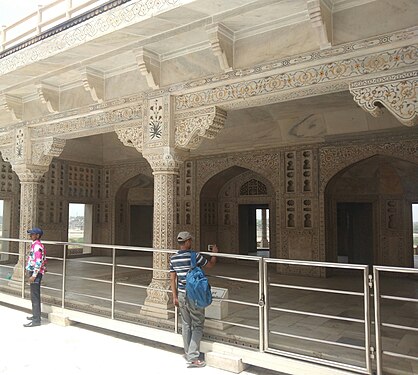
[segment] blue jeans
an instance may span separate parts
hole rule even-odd
[[[30,284],[31,299],[32,305],[32,310],[33,322],[41,322],[41,297],[40,293],[42,276],[44,276],[40,273],[38,273],[33,283]],[[30,276],[33,275],[31,271]]]
[[[193,361],[198,359],[200,354],[200,343],[203,333],[205,317],[205,309],[196,307],[193,302],[187,299],[185,293],[180,292],[178,295],[179,307],[182,319],[182,334],[185,352],[187,361]]]

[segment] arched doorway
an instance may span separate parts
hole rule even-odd
[[[343,170],[333,177],[328,184],[325,191],[326,215],[327,260],[334,262],[413,267],[412,222],[412,203],[418,201],[418,165],[410,162],[387,156],[377,155],[356,163]]]
[[[275,245],[275,192],[270,182],[258,173],[242,167],[234,166],[219,173],[206,182],[200,193],[200,249],[207,249],[209,244],[217,243],[223,252],[247,255],[252,254],[257,254],[265,256],[275,256],[276,252]]]
[[[153,181],[150,177],[140,174],[126,181],[119,189],[116,195],[115,202],[115,240],[117,244],[133,246],[152,247],[153,237],[153,198],[154,192]]]

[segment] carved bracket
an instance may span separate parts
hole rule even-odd
[[[37,92],[42,104],[45,104],[47,109],[49,113],[57,113],[59,110],[59,91],[56,87],[42,83],[37,85]]]
[[[15,122],[22,120],[23,107],[22,100],[23,99],[7,94],[1,94],[0,97],[0,110],[5,110],[5,111],[10,113],[12,121]]]
[[[418,108],[418,71],[411,71],[367,80],[354,82],[350,84],[350,91],[353,96],[356,103],[375,117],[381,115],[381,109],[377,103],[380,103],[388,109],[401,123],[407,126],[412,126],[418,124],[418,118],[417,114]]]
[[[148,86],[152,89],[158,89],[160,86],[160,60],[158,55],[147,49],[143,48],[140,48],[135,50],[136,57],[139,69],[142,75],[146,78]]]
[[[31,148],[32,148],[31,159],[33,164],[47,166],[49,167],[53,157],[58,157],[62,152],[64,148],[66,141],[62,139],[50,138],[51,139],[44,140],[40,142],[36,142],[32,143]]]
[[[197,149],[204,138],[213,139],[224,126],[227,115],[226,111],[223,110],[218,107],[214,106],[205,109],[177,114],[175,120],[175,139],[177,147],[185,149]]]
[[[87,67],[81,70],[82,82],[85,89],[87,91],[91,94],[92,99],[97,103],[101,103],[104,101],[105,89],[105,81],[103,73],[97,70]]]
[[[226,72],[233,70],[234,40],[234,35],[232,31],[221,24],[213,24],[206,27],[210,43],[214,54],[218,59],[221,69]]]
[[[120,141],[126,146],[130,147],[134,147],[137,151],[142,153],[143,145],[143,131],[142,124],[138,124],[137,126],[120,128],[115,129],[117,135]]]
[[[320,49],[326,49],[332,47],[331,41],[332,39],[331,35],[332,29],[331,19],[332,15],[331,11],[324,6],[321,0],[307,0],[307,8],[308,12],[312,25],[316,32],[319,40]]]

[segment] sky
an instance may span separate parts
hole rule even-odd
[[[38,5],[44,5],[49,3],[52,1],[44,0],[0,0],[0,26],[7,26],[13,23],[18,20],[23,18],[27,15],[37,10]],[[19,5],[16,6],[17,1]]]

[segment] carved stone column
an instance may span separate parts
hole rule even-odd
[[[27,230],[37,225],[38,205],[38,189],[41,178],[48,170],[53,157],[59,156],[65,146],[65,141],[51,138],[40,141],[38,140],[31,140],[31,133],[30,129],[19,128],[15,130],[11,138],[12,143],[8,145],[4,145],[1,149],[4,160],[10,162],[13,169],[19,178],[21,184],[20,199],[20,218],[19,237],[22,239],[28,239]],[[19,259],[14,269],[13,276],[13,280],[21,280],[27,251],[29,247],[22,243],[19,246]]]
[[[153,226],[153,247],[156,249],[174,249],[178,246],[175,241],[175,232],[176,180],[178,173],[181,160],[177,154],[171,149],[165,149],[160,153],[144,154],[144,156],[149,162],[153,170],[154,180],[154,203]],[[153,258],[153,279],[147,290],[147,296],[144,306],[141,311],[142,315],[150,316],[167,319],[173,317],[168,314],[167,309],[172,307],[171,293],[167,291],[170,287],[169,277],[169,273],[163,270],[169,270],[169,254],[156,252]]]
[[[262,230],[261,247],[263,248],[267,248],[269,247],[269,243],[267,237],[267,217],[266,215],[267,211],[266,209],[262,209],[261,211],[262,215]]]

